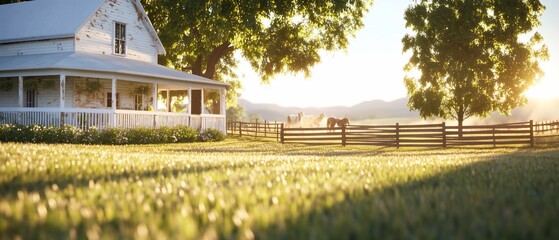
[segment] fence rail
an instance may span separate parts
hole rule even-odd
[[[545,122],[540,122],[535,124],[534,129],[535,138],[537,143],[559,143],[559,121],[543,121]]]
[[[237,135],[242,136],[248,136],[261,138],[265,138],[276,139],[279,143],[280,139],[281,130],[282,126],[282,123],[263,121],[265,122],[242,122],[228,121],[226,127],[228,135],[229,134]]]
[[[403,147],[436,147],[459,146],[487,145],[495,147],[506,145],[526,145],[533,146],[538,143],[552,143],[559,142],[559,121],[534,123],[533,121],[491,125],[448,126],[445,122],[438,124],[425,124],[403,125],[398,124],[380,125],[349,125],[344,127],[328,128],[285,128],[283,123],[257,122],[230,122],[226,125],[228,133],[234,135],[269,138],[275,138],[278,142],[315,145],[365,145]]]

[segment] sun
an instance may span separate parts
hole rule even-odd
[[[544,77],[541,81],[531,87],[525,92],[527,97],[529,100],[534,99],[554,99],[559,98],[559,78],[554,78]]]
[[[542,64],[542,69],[545,74],[541,80],[531,87],[525,92],[528,100],[535,99],[559,99],[559,69],[554,68],[551,63],[547,62]]]

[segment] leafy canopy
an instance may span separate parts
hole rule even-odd
[[[411,51],[411,56],[405,68],[408,73],[404,81],[408,91],[410,109],[419,110],[421,117],[440,117],[453,119],[462,124],[463,120],[473,116],[485,117],[495,110],[508,115],[513,108],[525,104],[526,98],[523,93],[529,86],[542,77],[543,73],[539,66],[539,61],[548,59],[547,47],[542,44],[543,37],[533,29],[540,25],[539,19],[545,8],[538,0],[424,0],[420,0],[409,6],[405,13],[406,27],[413,31],[402,38],[404,52]]]
[[[243,56],[261,76],[263,82],[268,82],[274,75],[282,73],[303,73],[309,76],[311,67],[320,61],[319,51],[343,49],[348,46],[350,37],[363,26],[362,19],[373,0],[317,0],[313,1],[303,0],[281,1],[253,0],[218,0],[214,1],[198,0],[143,0],[144,6],[167,51],[166,55],[160,57],[160,63],[184,71],[190,71],[194,74],[222,81],[234,80],[238,78],[233,72],[238,60]]]

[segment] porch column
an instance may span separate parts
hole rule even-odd
[[[152,95],[153,101],[152,103],[153,111],[157,111],[158,107],[158,88],[157,83],[153,83],[153,93]]]
[[[189,86],[188,89],[188,110],[187,110],[190,115],[192,112],[192,87]]]
[[[24,107],[23,102],[23,78],[22,76],[18,76],[18,105],[20,108]]]
[[[65,82],[66,78],[65,74],[61,74],[60,77],[60,109],[65,108]]]
[[[201,92],[200,96],[201,94],[201,114],[204,114],[205,107],[204,96],[204,90],[203,88],[199,91]]]
[[[168,88],[166,91],[166,100],[167,98],[166,104],[167,112],[172,112],[171,106],[170,91]]]
[[[226,112],[226,90],[224,89],[223,88],[220,92],[220,114],[224,116],[225,116]]]
[[[117,117],[116,112],[117,106],[117,82],[116,84],[117,79],[116,78],[112,78],[112,87],[111,92],[112,96],[111,102],[112,109],[113,111],[111,127],[116,127],[117,123]]]

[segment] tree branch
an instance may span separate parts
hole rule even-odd
[[[214,77],[216,69],[216,66],[220,59],[227,54],[233,51],[234,49],[230,42],[227,41],[214,48],[209,57],[207,61],[206,68],[206,69],[202,76],[212,79]]]

